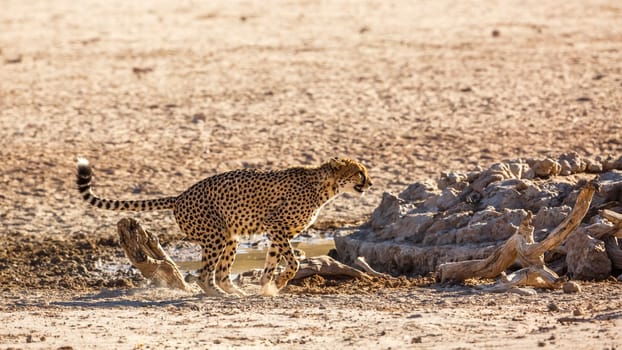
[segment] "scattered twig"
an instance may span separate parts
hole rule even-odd
[[[364,256],[359,256],[354,262],[355,265],[362,268],[366,273],[372,276],[377,277],[386,278],[388,279],[395,278],[390,275],[385,273],[381,273],[377,271],[370,267],[366,260]]]
[[[593,319],[589,318],[569,317],[562,317],[557,319],[557,322],[564,324],[571,323],[590,322],[593,322]]]

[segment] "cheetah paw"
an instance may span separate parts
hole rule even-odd
[[[276,285],[273,281],[270,281],[262,286],[261,293],[264,296],[277,296],[279,291],[279,290]]]

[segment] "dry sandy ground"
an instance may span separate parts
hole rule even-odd
[[[16,305],[0,315],[0,320],[5,326],[0,335],[0,342],[14,347],[29,349],[71,347],[75,349],[93,348],[104,349],[255,348],[309,348],[324,349],[336,347],[350,349],[378,348],[387,349],[421,348],[428,349],[521,349],[543,347],[549,348],[618,349],[622,341],[620,330],[622,292],[618,284],[601,283],[586,285],[582,294],[567,295],[560,292],[544,293],[534,297],[524,297],[513,294],[480,294],[463,287],[434,289],[426,288],[383,290],[366,294],[285,294],[275,298],[256,296],[240,299],[202,298],[160,289],[112,291],[76,296],[60,295],[50,298],[47,293],[33,293],[26,298],[18,297],[10,301]],[[604,296],[604,300],[592,299],[596,294]]]
[[[376,189],[362,199],[347,197],[334,201],[323,213],[319,226],[352,226],[365,220],[385,190],[399,191],[412,182],[437,175],[441,170],[467,170],[510,158],[529,158],[572,151],[588,156],[622,153],[622,5],[617,1],[230,1],[226,2],[24,1],[3,1],[0,16],[0,220],[0,282],[2,289],[0,348],[105,348],[290,347],[397,348],[478,348],[575,347],[600,349],[620,347],[620,282],[586,284],[583,293],[544,292],[532,297],[478,294],[469,286],[417,286],[394,288],[355,288],[347,295],[331,289],[320,295],[291,289],[276,298],[212,299],[153,289],[124,289],[135,284],[126,275],[115,279],[98,272],[121,253],[113,238],[119,213],[97,211],[80,202],[72,183],[75,155],[87,156],[95,166],[97,191],[124,199],[177,193],[204,176],[241,167],[277,168],[318,163],[337,154],[359,159],[368,165]],[[135,216],[166,240],[179,236],[170,213],[149,213]],[[580,321],[559,323],[561,317],[575,317]]]

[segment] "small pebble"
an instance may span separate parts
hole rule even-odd
[[[581,292],[581,288],[579,284],[573,281],[569,281],[563,284],[563,289],[564,293],[579,293]]]
[[[8,64],[16,64],[22,62],[22,57],[21,55],[17,55],[19,56],[12,57],[5,59],[5,63]]]

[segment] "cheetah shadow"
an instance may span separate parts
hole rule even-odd
[[[158,307],[172,307],[194,309],[198,309],[206,306],[206,302],[210,299],[221,300],[226,300],[229,298],[211,298],[200,294],[190,295],[187,293],[164,288],[133,288],[124,290],[116,290],[104,289],[94,294],[81,296],[74,298],[73,300],[49,302],[49,305],[65,307],[85,308],[122,308],[127,307],[131,308]]]

